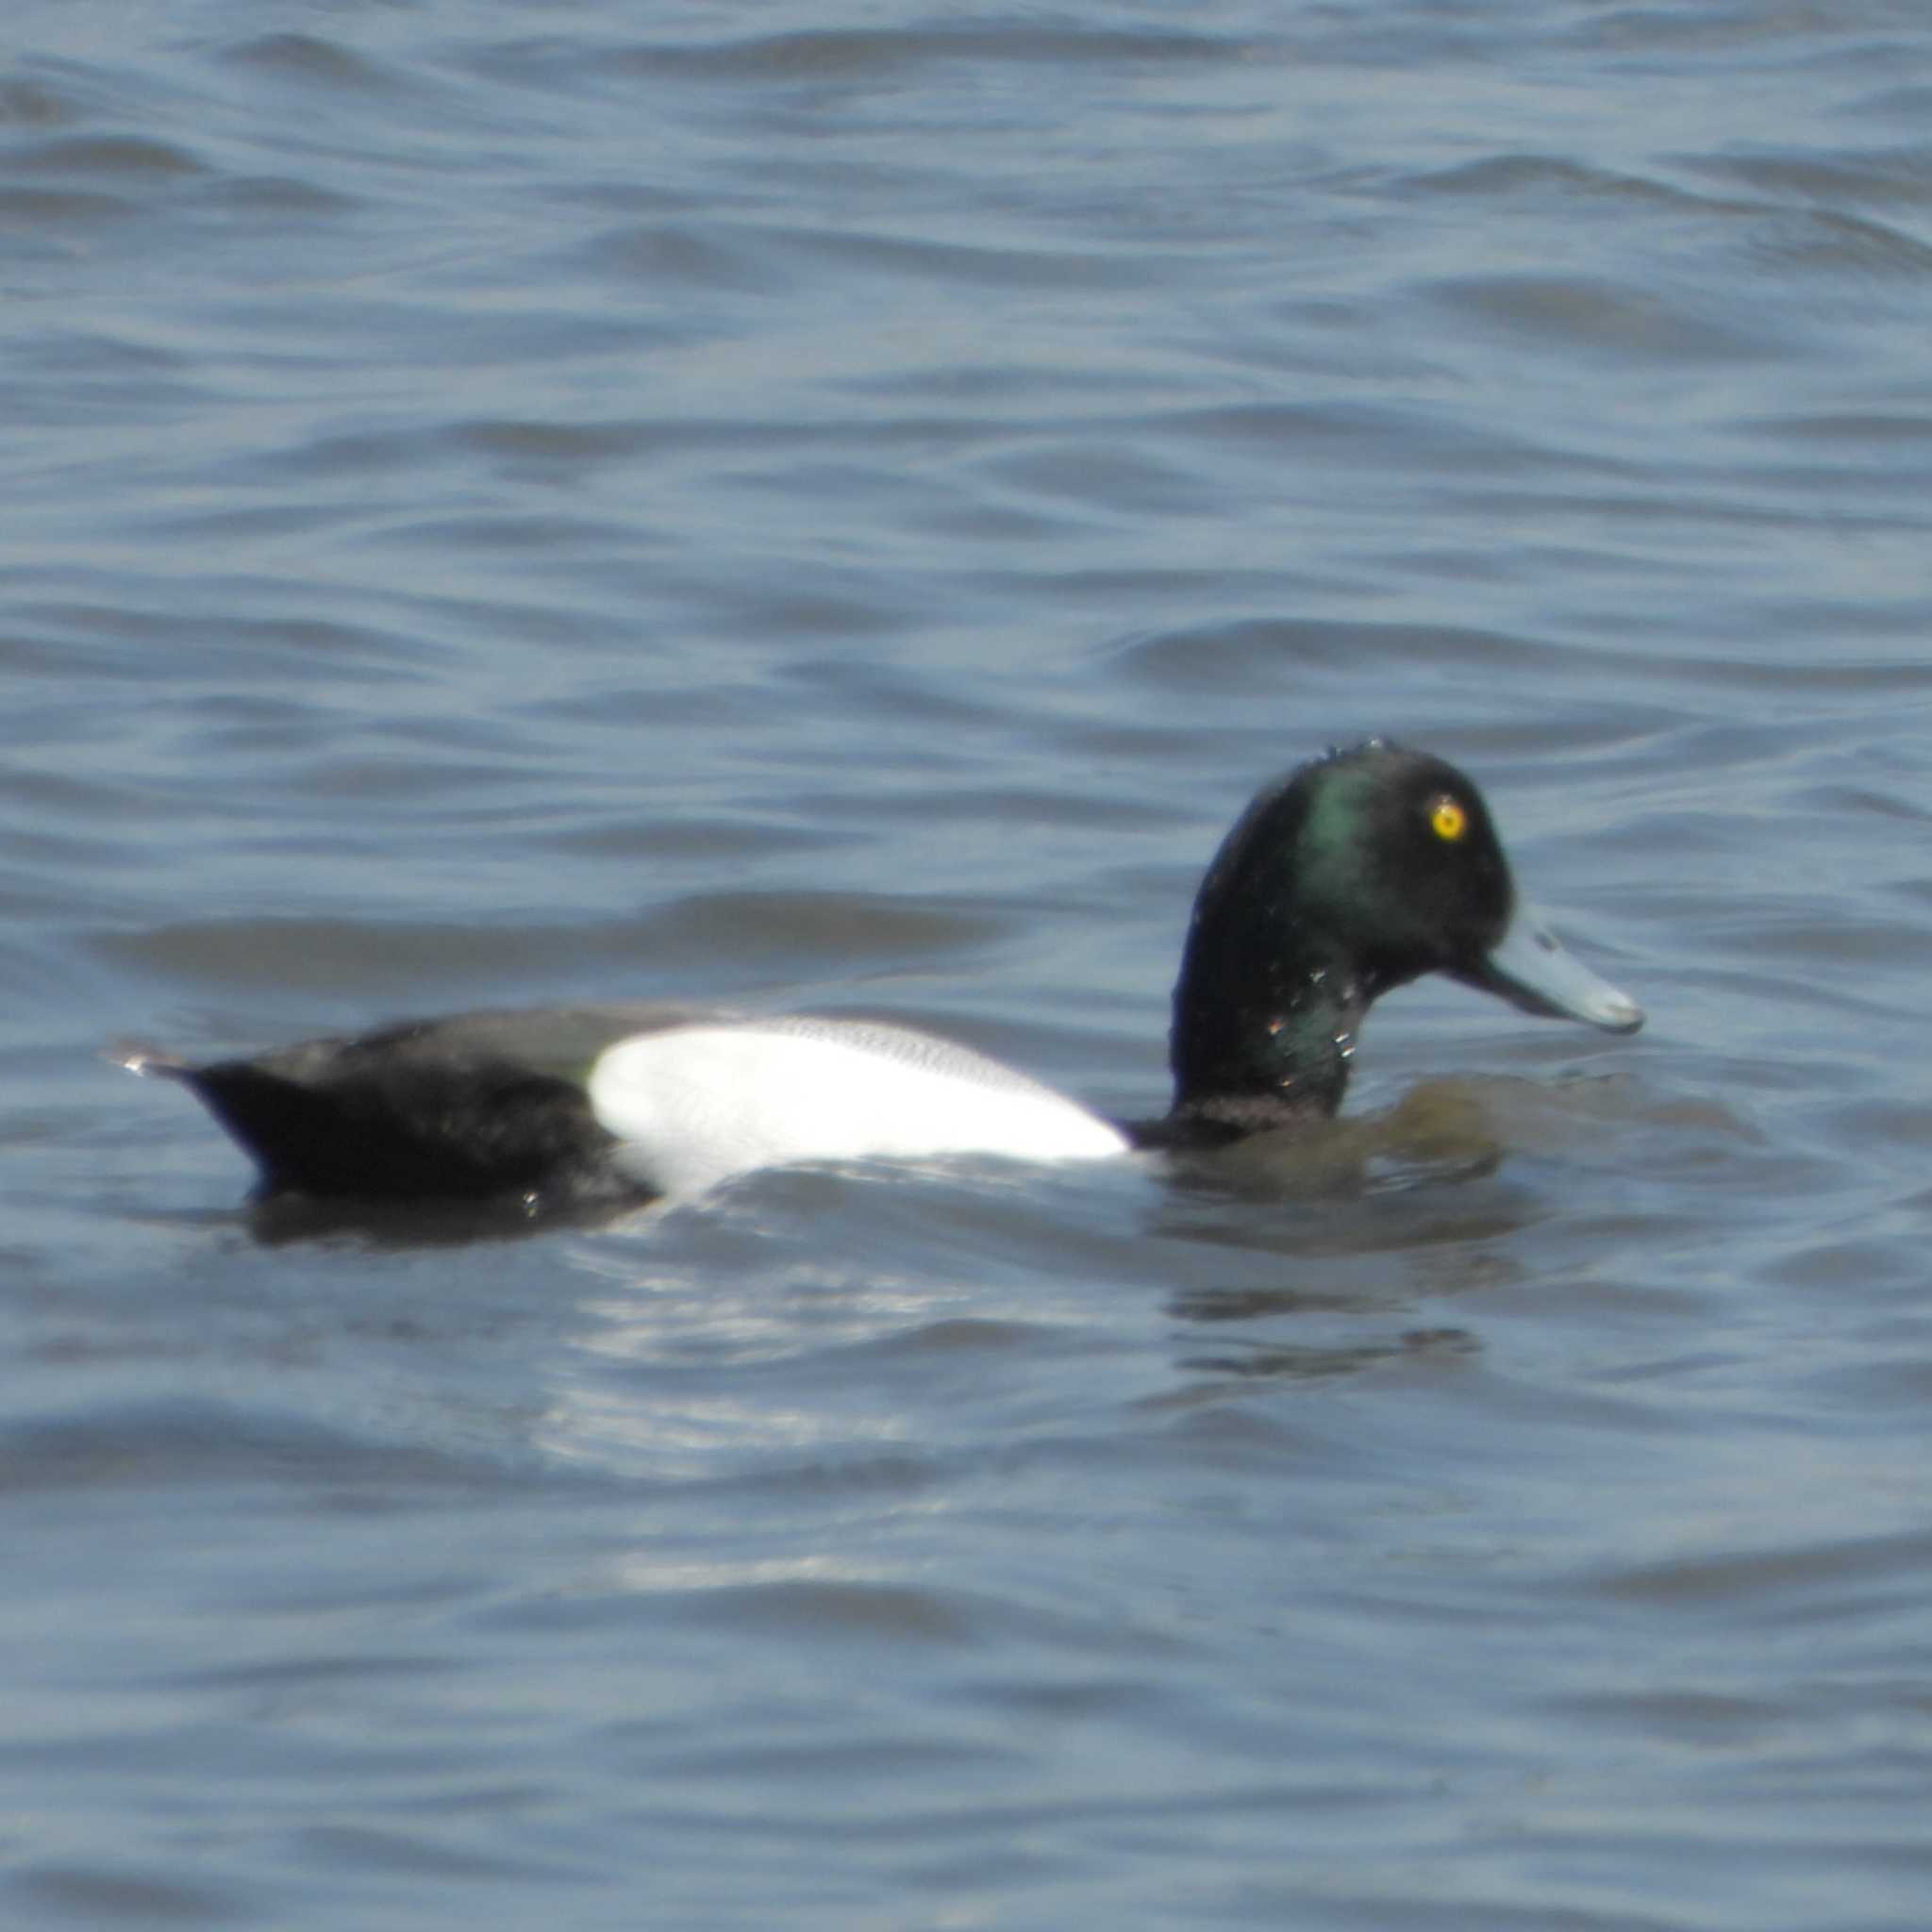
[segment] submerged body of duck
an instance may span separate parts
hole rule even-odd
[[[1479,791],[1455,767],[1426,755],[1374,741],[1307,764],[1259,792],[1223,843],[1198,891],[1174,1001],[1172,1108],[1156,1121],[1117,1124],[1003,1063],[928,1033],[848,1016],[745,1017],[667,1004],[618,1003],[461,1014],[193,1067],[143,1048],[124,1054],[125,1065],[185,1082],[260,1166],[264,1192],[395,1200],[522,1198],[534,1208],[694,1193],[740,1173],[793,1162],[986,1153],[1037,1160],[1096,1158],[1141,1147],[1209,1146],[1338,1110],[1363,1014],[1380,994],[1433,971],[1492,992],[1528,1011],[1627,1033],[1642,1024],[1641,1008],[1570,956],[1517,902],[1507,863]]]

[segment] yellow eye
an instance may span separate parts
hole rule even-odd
[[[1444,794],[1434,803],[1430,820],[1432,829],[1439,838],[1448,842],[1456,842],[1463,839],[1468,827],[1468,815],[1464,807],[1452,795]]]

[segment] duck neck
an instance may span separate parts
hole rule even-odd
[[[1284,934],[1271,921],[1269,931],[1244,932],[1240,920],[1197,913],[1174,996],[1170,1058],[1174,1081],[1173,1114],[1229,1138],[1302,1119],[1333,1116],[1343,1099],[1361,1018],[1381,988],[1352,958]]]

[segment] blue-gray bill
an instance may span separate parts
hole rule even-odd
[[[1611,1032],[1632,1033],[1643,1024],[1644,1012],[1634,1001],[1570,954],[1533,908],[1520,902],[1506,935],[1475,969],[1454,975],[1474,987],[1498,994],[1524,1010],[1542,1016],[1574,1019]]]

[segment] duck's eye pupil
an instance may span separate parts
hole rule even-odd
[[[1468,815],[1464,808],[1454,797],[1445,794],[1437,800],[1432,808],[1430,822],[1433,830],[1438,837],[1447,842],[1457,842],[1462,839],[1468,827]]]

